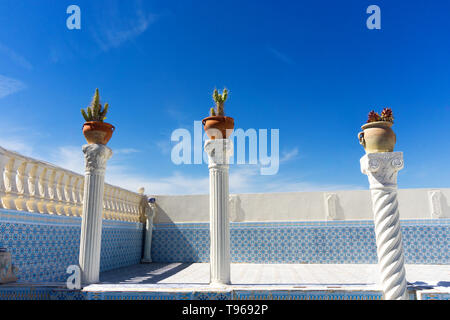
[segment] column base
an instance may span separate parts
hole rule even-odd
[[[231,282],[225,282],[217,281],[213,281],[215,282],[210,282],[209,286],[210,285],[212,287],[225,287],[231,284]]]
[[[141,258],[141,263],[144,264],[152,263],[152,259],[144,258],[142,260]]]

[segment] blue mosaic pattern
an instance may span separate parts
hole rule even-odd
[[[450,300],[450,292],[418,292],[417,295],[418,299],[416,300]]]
[[[302,222],[230,223],[231,259],[234,263],[342,263],[376,264],[377,260],[374,226],[372,221],[332,221],[328,222]],[[152,242],[152,258],[154,262],[209,262],[209,223],[183,223],[181,224],[158,224],[154,226]],[[450,264],[449,249],[450,219],[428,220],[401,220],[401,226],[406,264]]]
[[[45,287],[7,287],[3,284],[0,288],[0,300],[49,300],[50,296],[51,288]]]
[[[383,295],[381,291],[365,290],[354,291],[346,290],[242,290],[231,290],[223,292],[211,291],[184,291],[186,292],[148,291],[106,292],[85,292],[77,290],[58,289],[42,287],[32,288],[24,288],[18,287],[4,288],[0,287],[0,300],[383,300]],[[428,295],[423,295],[423,299],[449,299],[443,294],[430,294]],[[414,292],[410,290],[410,299],[415,301],[416,297]]]
[[[236,300],[382,300],[383,296],[382,292],[372,291],[345,291],[317,290],[313,291],[303,290],[256,290],[252,291],[250,290],[242,291],[236,290],[234,294]]]
[[[22,212],[11,210],[0,209],[0,246],[6,247],[12,255],[12,261],[19,269],[19,282],[65,282],[68,276],[66,269],[69,265],[78,264],[79,245],[81,229],[81,218]],[[101,265],[101,271],[109,270],[139,263],[141,258],[143,235],[143,225],[138,223],[104,220],[102,232]]]

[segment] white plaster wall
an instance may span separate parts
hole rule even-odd
[[[237,222],[282,221],[321,221],[328,220],[325,202],[325,194],[335,193],[337,195],[335,220],[373,220],[369,190],[353,190],[350,191],[304,192],[254,194],[243,194],[231,195],[230,208],[230,220]],[[155,223],[205,222],[209,222],[209,195],[183,195],[181,196],[156,196],[157,209]],[[445,189],[399,189],[399,207],[401,219],[431,219],[431,212],[429,198],[429,191],[436,190],[441,190],[441,200],[442,218],[450,218],[450,188]]]

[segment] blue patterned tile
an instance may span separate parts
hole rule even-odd
[[[248,223],[242,222],[230,224],[231,260],[235,263],[367,263],[373,264],[377,263],[377,253],[373,221],[328,221],[326,222],[270,222]],[[154,225],[152,244],[152,257],[154,262],[209,262],[209,223],[189,223],[171,224],[165,223]],[[409,264],[450,264],[449,251],[450,219],[428,220],[401,220],[403,242],[405,253],[405,261]]]
[[[65,271],[69,265],[77,265],[78,261],[81,226],[81,218],[22,212],[11,210],[0,209],[0,245],[7,248],[12,255],[12,262],[19,267],[18,282],[65,282],[68,276]],[[142,224],[128,222],[104,220],[102,231],[101,262],[101,271],[109,270],[139,263],[141,258],[142,244],[144,233]]]

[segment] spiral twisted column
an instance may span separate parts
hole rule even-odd
[[[81,280],[83,284],[99,283],[102,224],[103,197],[104,191],[104,180],[107,160],[113,155],[111,149],[104,145],[96,144],[84,145],[82,149],[85,155],[85,176],[81,232],[80,245],[79,263],[81,271]]]
[[[360,161],[362,173],[367,175],[370,185],[376,237],[378,259],[381,275],[381,282],[384,294],[384,298],[388,300],[407,300],[407,286],[404,263],[404,256],[400,226],[397,193],[397,172],[402,169],[404,165],[402,152],[386,152],[384,153],[370,153],[362,157]]]
[[[228,207],[229,195],[229,158],[233,153],[233,143],[228,139],[217,139],[213,140],[207,140],[204,147],[208,155],[209,161],[210,193],[210,284],[215,285],[225,285],[230,283],[230,240],[229,217]]]

